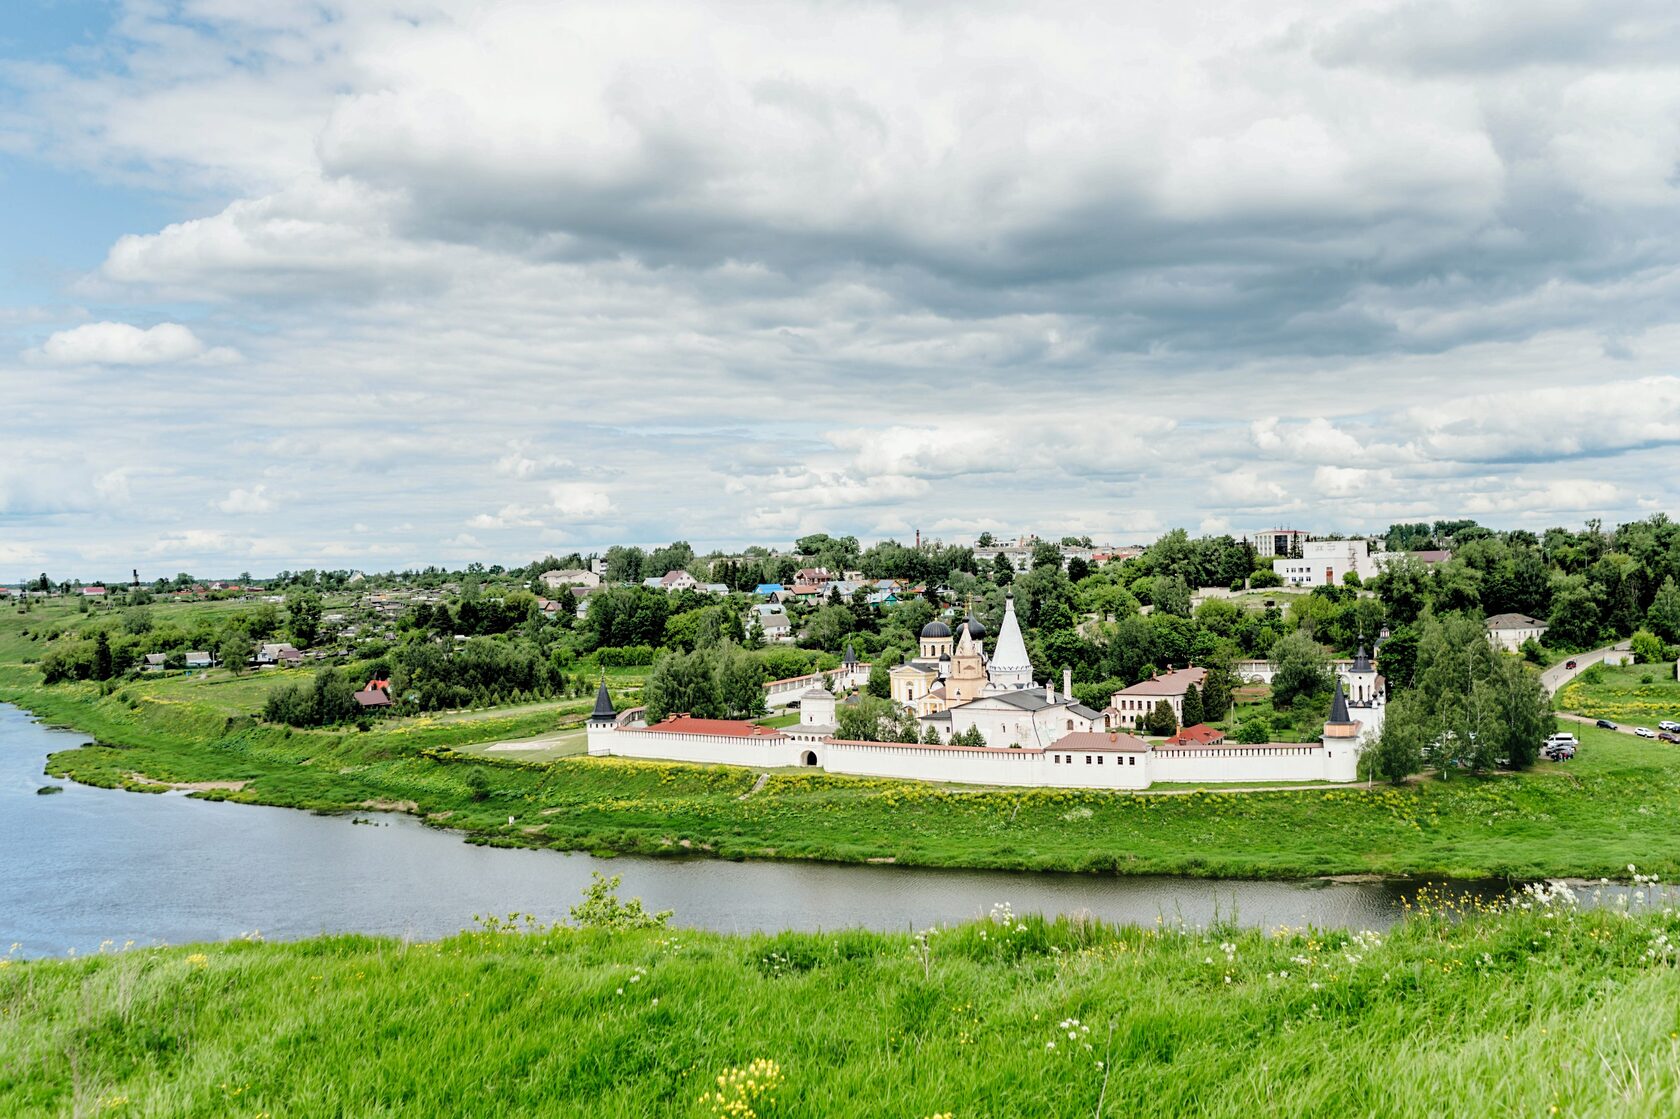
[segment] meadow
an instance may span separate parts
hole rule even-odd
[[[980,922],[910,935],[852,931],[738,937],[667,929],[570,928],[521,931],[515,919],[431,944],[342,936],[286,944],[246,943],[105,952],[90,958],[0,962],[0,1114],[208,1117],[460,1115],[710,1119],[1139,1116],[1670,1116],[1680,1112],[1680,921],[1671,908],[1578,910],[1558,898],[1527,896],[1508,910],[1466,913],[1437,905],[1386,933],[1125,927],[1012,914],[1005,905]]]
[[[463,833],[472,842],[635,854],[892,862],[930,866],[1277,878],[1348,874],[1480,877],[1601,876],[1635,863],[1665,874],[1680,873],[1680,748],[1583,727],[1580,757],[1521,774],[1424,780],[1411,785],[1277,791],[1167,790],[1146,794],[980,788],[775,771],[755,792],[755,770],[581,757],[575,729],[590,708],[589,698],[482,711],[374,721],[370,729],[303,730],[261,723],[249,714],[261,691],[286,672],[234,677],[226,672],[138,679],[105,689],[90,683],[44,686],[23,657],[32,643],[18,639],[16,617],[0,617],[0,698],[91,735],[100,744],[53,755],[49,772],[93,784],[155,792],[157,783],[234,783],[201,795],[322,811],[401,810]],[[484,751],[487,744],[540,738],[546,748],[529,754]]]
[[[1557,699],[1559,708],[1595,718],[1607,718],[1622,724],[1655,727],[1663,720],[1680,720],[1680,686],[1672,664],[1638,664],[1625,666],[1600,665],[1592,667],[1560,690]]]

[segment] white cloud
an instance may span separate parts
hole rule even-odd
[[[478,514],[467,520],[468,527],[479,529],[496,529],[512,527],[538,527],[542,523],[535,516],[534,510],[528,507],[509,503],[493,514]]]
[[[125,323],[86,323],[54,334],[24,357],[41,365],[162,365],[184,361],[203,363],[222,363],[239,360],[239,352],[223,347],[209,348],[194,334],[179,323],[160,323],[145,329]]]
[[[579,483],[561,483],[549,487],[550,507],[563,519],[595,523],[610,514],[614,507],[609,495],[603,490]]]
[[[145,329],[124,323],[107,321],[87,324],[52,334],[39,348],[30,351],[25,355],[36,363],[61,366],[84,365],[119,365],[142,366],[189,361],[222,362],[238,359],[235,351],[225,348],[208,348],[188,327],[167,321]]]
[[[1277,482],[1261,478],[1255,470],[1240,469],[1215,476],[1211,481],[1211,487],[1215,495],[1230,505],[1252,504],[1266,506],[1274,506],[1288,500],[1287,490]]]
[[[215,503],[215,507],[224,513],[233,514],[257,514],[271,512],[274,508],[274,501],[266,494],[266,486],[260,484],[250,488],[232,488],[225,498]]]

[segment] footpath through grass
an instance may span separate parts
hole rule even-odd
[[[1179,1116],[1670,1116],[1680,1113],[1680,921],[1673,915],[1540,907],[1455,920],[1420,915],[1388,933],[1137,930],[1005,914],[924,937],[854,932],[738,937],[665,930],[482,931],[427,945],[345,936],[288,944],[247,943],[118,952],[87,959],[0,963],[0,1113],[10,1116],[312,1117],[317,1116],[815,1117],[819,1119]]]
[[[581,721],[591,701],[491,713],[469,720],[423,717],[377,722],[372,730],[297,730],[256,722],[245,707],[266,682],[217,674],[125,682],[107,696],[91,683],[42,686],[35,668],[22,662],[17,617],[0,618],[0,698],[87,733],[103,745],[55,754],[51,773],[105,786],[146,790],[132,775],[170,783],[243,782],[242,788],[206,793],[221,798],[327,811],[400,807],[486,843],[628,853],[891,862],[932,866],[1247,877],[1292,877],[1354,873],[1468,877],[1614,874],[1632,863],[1666,874],[1680,873],[1680,748],[1583,727],[1580,757],[1523,774],[1423,782],[1415,786],[1251,793],[1213,791],[1159,796],[1055,790],[986,789],[778,772],[754,793],[754,770],[579,757],[522,759],[516,751],[471,755],[474,747],[553,734]]]

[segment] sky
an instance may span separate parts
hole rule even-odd
[[[807,531],[968,541],[983,531],[1144,543],[1168,527],[1243,535],[1279,525],[1348,533],[1461,515],[1503,528],[1615,523],[1675,509],[1680,391],[1680,10],[1669,0],[1532,0],[1520,6],[1429,0],[1064,4],[579,0],[9,0],[0,22],[0,582],[48,570],[57,578],[524,562],[613,543],[786,544]]]

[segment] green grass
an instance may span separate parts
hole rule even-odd
[[[104,745],[57,753],[48,764],[53,774],[103,786],[136,788],[131,773],[169,782],[244,781],[244,788],[206,796],[327,811],[398,805],[480,842],[623,853],[896,862],[932,866],[1279,878],[1351,873],[1478,876],[1603,875],[1636,863],[1668,875],[1680,870],[1680,749],[1581,726],[1582,752],[1576,760],[1518,775],[1426,781],[1414,786],[1245,793],[1214,789],[1182,795],[976,788],[778,771],[752,795],[753,770],[574,756],[582,742],[566,735],[589,710],[590,698],[479,713],[468,719],[432,716],[375,722],[371,730],[296,730],[259,723],[242,711],[264,681],[207,677],[128,682],[106,697],[91,683],[43,687],[34,669],[20,662],[14,620],[0,618],[0,698],[86,732]],[[541,738],[555,744],[531,755],[484,751],[487,744]],[[489,777],[487,791],[467,779],[475,769]]]
[[[1599,677],[1600,683],[1590,683],[1579,677],[1560,689],[1557,698],[1558,708],[1597,718],[1602,717],[1630,725],[1646,725],[1654,728],[1661,720],[1680,720],[1680,681],[1675,680],[1673,664],[1640,664],[1628,666],[1597,666],[1588,669],[1588,674]],[[1651,678],[1651,683],[1643,683],[1646,676]]]
[[[801,715],[797,710],[756,720],[761,725],[779,729],[798,725]]]
[[[715,1117],[717,1078],[761,1060],[757,1081],[775,1087],[752,1104],[758,1118],[1194,1116],[1671,1116],[1680,1110],[1680,977],[1672,955],[1680,924],[1672,915],[1564,911],[1414,918],[1379,939],[1349,933],[1150,930],[1029,917],[977,922],[933,934],[925,959],[910,935],[860,932],[731,936],[672,930],[477,932],[426,945],[343,935],[291,944],[234,943],[0,965],[0,1112],[10,1116],[418,1116]]]

